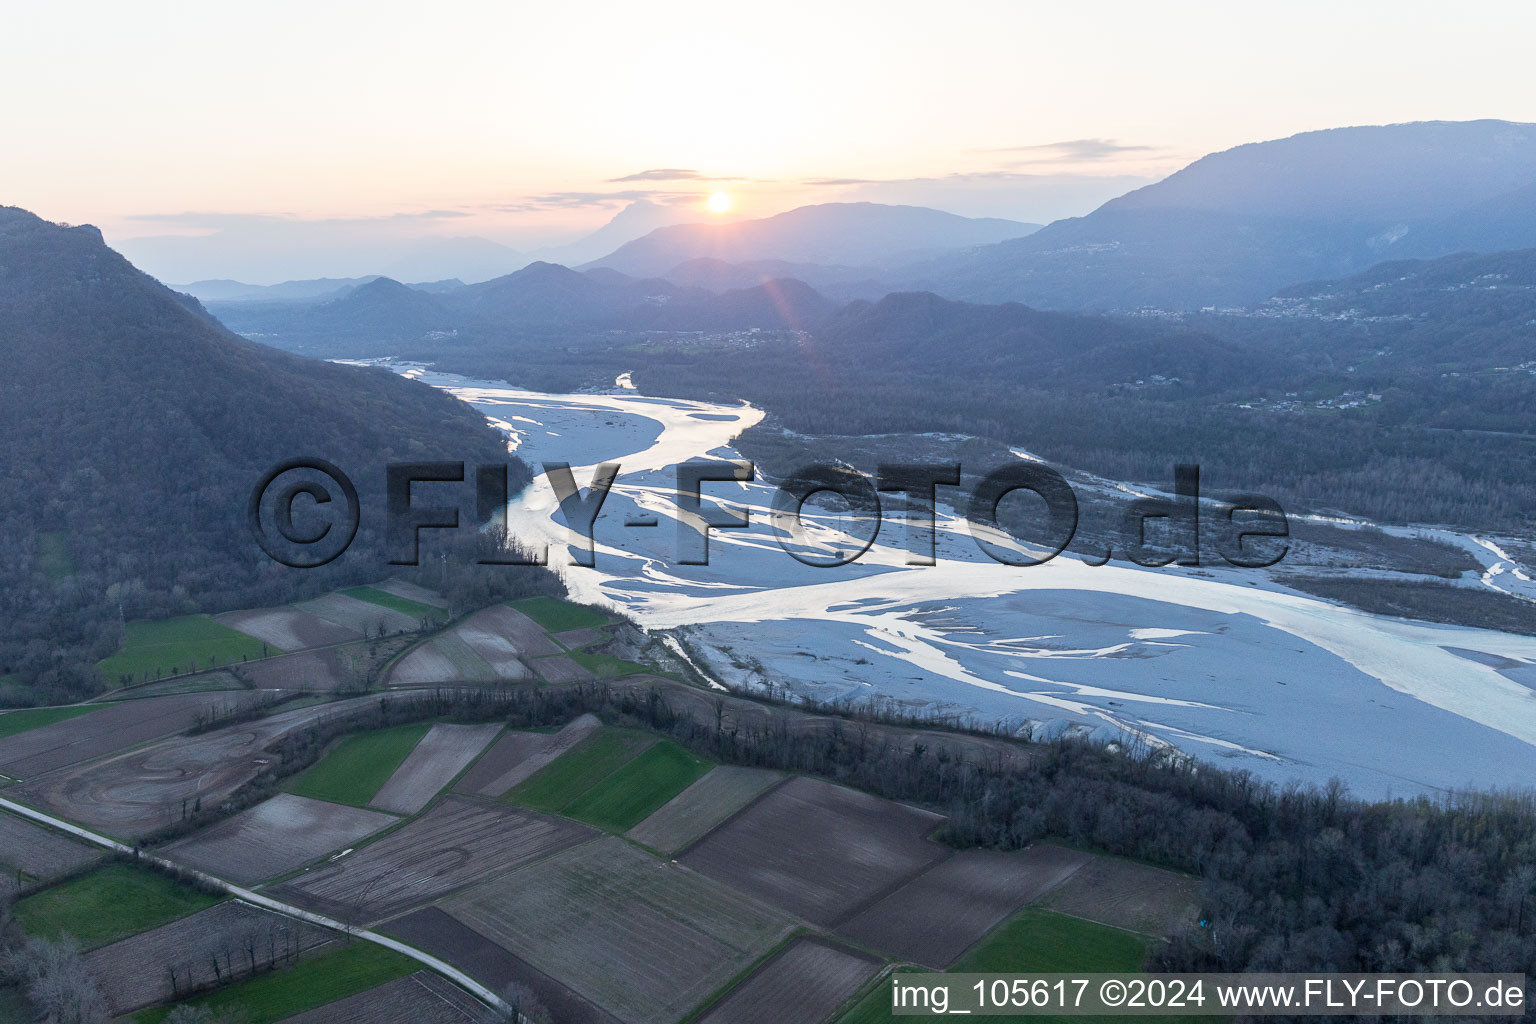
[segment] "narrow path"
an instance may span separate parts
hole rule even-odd
[[[1,808],[112,851],[191,876],[251,905],[380,945],[410,958],[461,986],[492,1007],[504,1011],[509,1008],[499,995],[452,965],[395,939],[370,930],[355,931],[341,921],[296,907],[206,873],[151,854],[0,796]]]

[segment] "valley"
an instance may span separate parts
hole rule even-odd
[[[1289,585],[1285,561],[1269,573],[1217,565],[1145,569],[1120,560],[1094,567],[1068,554],[1042,566],[1004,566],[983,555],[952,508],[938,519],[938,565],[908,567],[904,527],[893,513],[870,549],[853,564],[829,569],[803,565],[780,546],[795,547],[770,520],[771,481],[706,486],[707,503],[751,510],[749,529],[710,531],[708,566],[679,565],[679,526],[674,466],[690,458],[739,459],[732,443],[763,416],[751,406],[655,399],[629,390],[551,396],[401,365],[398,370],[467,400],[510,434],[524,459],[570,461],[584,484],[597,462],[618,461],[622,469],[597,521],[594,566],[571,565],[553,494],[542,476],[512,506],[508,529],[524,545],[550,546],[552,561],[576,600],[619,609],[644,628],[672,636],[701,668],[730,687],[838,702],[877,702],[950,721],[993,725],[1027,736],[1080,735],[1117,743],[1148,742],[1274,781],[1342,779],[1362,797],[1401,796],[1536,783],[1529,747],[1536,742],[1536,638],[1488,630],[1376,616],[1317,599]],[[1294,571],[1342,580],[1427,579],[1531,600],[1530,572],[1488,537],[1395,527],[1389,534],[1453,545],[1475,560],[1448,575],[1334,567]],[[809,538],[821,546],[840,533],[868,534],[867,525],[808,507]],[[660,518],[660,527],[634,530],[622,524],[643,515]],[[1326,525],[1376,532],[1367,522],[1337,519]]]

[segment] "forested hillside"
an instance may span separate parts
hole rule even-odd
[[[514,487],[528,475],[478,413],[444,394],[382,370],[341,366],[288,355],[231,335],[189,298],[165,289],[105,246],[95,228],[54,226],[16,208],[0,209],[0,345],[7,371],[0,383],[0,520],[8,525],[0,544],[0,664],[11,696],[58,697],[91,691],[98,685],[88,666],[118,647],[124,620],[271,602],[382,572],[381,532],[385,463],[436,459],[511,463]],[[247,498],[263,473],[281,460],[302,456],[327,459],[352,476],[361,494],[362,530],[349,553],[323,569],[302,571],[276,566],[259,551],[246,525]]]

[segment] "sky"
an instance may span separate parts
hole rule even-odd
[[[821,2],[481,3],[110,3],[10,4],[0,56],[0,200],[60,221],[98,224],[114,244],[155,236],[199,237],[207,276],[235,276],[255,244],[346,240],[352,259],[408,239],[482,238],[525,252],[581,236],[639,197],[678,211],[677,220],[761,216],[812,202],[863,200],[929,205],[961,214],[1043,222],[1080,213],[1215,150],[1325,127],[1437,119],[1536,120],[1528,57],[1536,32],[1536,5],[1520,2],[1454,5],[1403,0],[1296,0],[1282,7],[1224,2]],[[719,191],[732,197],[728,213],[710,213],[704,200]]]

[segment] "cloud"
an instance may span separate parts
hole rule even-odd
[[[818,187],[835,186],[844,186],[878,184],[882,182],[876,179],[846,178],[821,178],[804,180],[802,184]]]
[[[708,176],[697,170],[676,168],[654,168],[607,180],[610,183],[660,182],[667,181],[732,182],[748,180],[738,176]]]
[[[1110,160],[1126,154],[1154,152],[1161,148],[1147,145],[1126,145],[1110,139],[1090,138],[1041,144],[978,150],[973,152],[1000,154],[1030,154],[1026,158],[1015,162],[1015,165],[1046,163],[1078,163]]]

